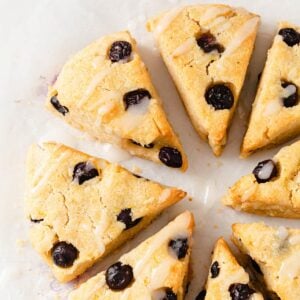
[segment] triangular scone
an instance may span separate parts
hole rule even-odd
[[[241,156],[245,157],[257,150],[264,147],[269,147],[283,142],[300,134],[300,36],[300,28],[286,22],[281,22],[272,46],[268,53],[268,56],[264,70],[261,77],[256,97],[253,106],[248,128],[244,138],[241,150]]]
[[[26,211],[32,222],[30,237],[32,244],[37,251],[48,263],[57,279],[63,282],[71,280],[83,272],[98,260],[106,255],[132,237],[149,223],[166,208],[177,202],[185,196],[185,192],[178,189],[164,186],[133,174],[118,165],[85,154],[60,144],[50,143],[45,143],[41,145],[33,145],[29,152],[27,162],[27,178]]]
[[[147,299],[172,299],[183,300],[185,292],[185,287],[188,275],[188,269],[191,250],[192,238],[192,233],[194,225],[193,215],[187,211],[180,215],[157,233],[143,242],[134,249],[122,256],[119,261],[110,266],[107,270],[96,275],[70,294],[69,299],[74,300],[102,299],[113,300],[124,299],[128,300]]]
[[[230,188],[227,194],[223,199],[224,204],[246,212],[289,218],[300,218],[300,140],[289,146],[282,148],[273,159],[265,160],[261,162],[254,168],[253,173],[243,177]]]
[[[292,300],[300,299],[300,229],[288,229],[283,227],[275,228],[266,225],[262,223],[254,223],[252,224],[234,224],[232,229],[233,231],[233,240],[240,250],[251,257],[258,265],[264,277],[264,281],[269,291],[277,294],[278,297],[282,300]]]
[[[57,115],[73,126],[88,133],[95,138],[101,141],[119,145],[134,155],[157,162],[161,162],[170,167],[187,169],[187,160],[179,141],[168,121],[160,99],[151,81],[149,73],[138,52],[136,42],[127,31],[106,36],[94,42],[75,55],[66,63],[53,86],[50,87],[47,99],[47,107]]]
[[[237,261],[231,252],[227,244],[223,238],[221,238],[217,241],[212,257],[212,263],[210,269],[210,271],[206,285],[206,293],[205,300],[225,300],[240,299],[263,300],[263,296],[259,293],[257,293],[250,283],[250,279],[248,273],[244,269]],[[239,296],[241,298],[234,298],[233,295]]]
[[[228,129],[242,88],[248,65],[253,49],[259,22],[259,17],[240,8],[235,8],[225,5],[208,4],[210,5],[197,5],[174,9],[150,20],[147,25],[148,30],[153,31],[155,37],[163,59],[175,83],[196,130],[203,139],[208,141],[215,155],[220,155],[226,143]]]

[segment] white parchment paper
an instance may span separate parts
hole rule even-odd
[[[279,148],[261,152],[245,160],[238,159],[239,147],[246,124],[247,116],[254,96],[258,73],[262,70],[268,48],[276,31],[276,21],[287,20],[300,24],[299,18],[300,2],[296,0],[283,1],[275,0],[235,0],[222,2],[248,9],[261,15],[262,21],[246,82],[235,116],[226,149],[221,158],[215,158],[208,147],[197,135],[191,125],[169,75],[154,45],[153,37],[145,31],[145,20],[160,11],[184,4],[215,2],[219,1],[154,0],[0,0],[0,7],[0,104],[1,162],[0,199],[0,299],[64,299],[73,286],[106,267],[117,259],[123,253],[130,250],[146,238],[156,232],[170,220],[185,209],[190,209],[195,214],[196,222],[192,260],[193,276],[187,299],[194,299],[196,294],[200,291],[206,278],[210,261],[210,253],[217,238],[222,235],[229,241],[231,223],[237,222],[250,222],[260,220],[272,224],[300,227],[300,221],[258,217],[241,213],[222,207],[219,200],[229,186],[241,176],[252,171],[257,162],[272,156]],[[24,173],[24,161],[27,149],[31,143],[49,139],[59,141],[87,152],[111,160],[118,161],[131,170],[137,167],[141,168],[143,176],[171,185],[178,186],[187,191],[192,200],[186,199],[177,205],[169,209],[147,229],[74,282],[66,285],[59,284],[53,277],[49,269],[29,245],[28,234],[29,222],[25,219],[23,207]],[[182,140],[189,159],[189,170],[184,174],[150,162],[131,157],[113,146],[96,143],[83,134],[71,128],[55,117],[46,112],[43,105],[48,84],[53,80],[67,58],[101,35],[128,28],[138,41],[141,54],[152,75],[154,83],[162,98],[170,120]]]

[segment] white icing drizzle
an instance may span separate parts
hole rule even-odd
[[[259,21],[259,17],[253,17],[243,24],[235,34],[229,45],[227,45],[225,50],[223,54],[222,55],[221,59],[233,53],[254,31]]]
[[[289,243],[292,245],[300,244],[300,234],[292,236],[289,238]]]
[[[300,275],[300,252],[298,251],[287,257],[282,263],[279,272],[280,277],[288,277],[289,279],[293,279],[298,276]]]
[[[52,164],[43,175],[40,179],[37,185],[33,187],[32,191],[31,189],[32,194],[36,194],[40,189],[47,181],[51,175],[53,175],[54,172],[57,172],[57,168],[58,168],[60,163],[64,160],[71,155],[70,151],[66,150],[54,161],[53,160]]]
[[[171,189],[169,188],[165,188],[167,189],[164,189],[160,195],[158,200],[159,202],[163,202],[167,200],[171,195]]]
[[[105,56],[101,55],[97,56],[92,60],[92,65],[94,69],[97,69],[104,60],[105,58]]]
[[[180,56],[188,52],[192,49],[195,44],[195,38],[188,38],[186,41],[179,46],[173,51],[172,56],[175,57]]]
[[[182,10],[184,8],[180,7],[179,8],[175,8],[166,13],[161,19],[153,32],[155,38],[158,38],[160,34],[168,28],[171,23],[178,15]]]
[[[151,257],[155,251],[165,243],[175,236],[177,236],[179,233],[183,235],[188,236],[187,230],[190,222],[190,217],[188,212],[187,212],[183,214],[182,214],[176,218],[173,222],[169,223],[169,225],[162,230],[156,234],[151,242],[151,246],[148,248],[143,257],[136,265],[134,268],[134,273],[136,278],[138,278],[140,273],[141,273]]]
[[[289,85],[284,88],[283,87],[282,95],[280,95],[284,98],[287,98],[294,94],[296,91],[296,87],[292,84]]]
[[[271,177],[271,176],[274,166],[272,161],[270,161],[263,165],[263,166],[260,170],[258,174],[259,178],[263,180],[265,180]]]
[[[264,109],[263,114],[263,115],[267,117],[268,116],[269,116],[273,115],[277,113],[281,110],[282,106],[280,103],[281,102],[277,99],[278,100],[273,100],[268,103],[267,104]]]
[[[245,191],[242,196],[241,198],[241,202],[247,201],[255,192],[256,190],[256,186],[254,185],[252,185],[249,189],[245,190]]]
[[[110,102],[113,99],[118,99],[120,97],[120,93],[115,91],[107,91],[106,93],[101,96],[98,100],[92,103],[91,104],[87,109],[90,111],[93,111],[94,109],[106,104],[106,102]]]
[[[173,264],[176,263],[176,259],[175,259],[171,256],[169,256],[156,268],[152,271],[149,287],[150,290],[154,290],[162,287],[167,278],[170,273],[170,270]]]
[[[227,13],[231,11],[231,8],[227,7],[221,7],[213,6],[211,7],[210,7],[204,12],[200,18],[200,22],[202,23],[200,24],[209,22],[211,19],[215,19],[217,16],[226,14]]]
[[[104,77],[108,75],[111,70],[109,69],[111,68],[106,68],[96,74],[92,79],[86,89],[83,95],[77,104],[78,107],[82,106],[90,97],[96,88],[104,78]]]
[[[283,226],[279,226],[281,227],[278,227],[276,234],[279,238],[280,239],[283,241],[287,238],[289,234],[287,229]]]
[[[103,240],[103,237],[110,224],[107,212],[105,208],[102,208],[101,213],[101,218],[99,223],[94,230],[95,237],[98,245],[99,253],[101,256],[105,251],[105,244]]]

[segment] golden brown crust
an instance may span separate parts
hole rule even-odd
[[[259,21],[259,17],[242,9],[237,9],[224,5],[198,5],[175,9],[150,20],[147,25],[148,30],[154,33],[163,59],[175,83],[196,130],[203,139],[208,141],[216,156],[220,155],[227,139],[227,131],[237,103],[253,48]],[[207,104],[204,96],[206,89],[213,83],[224,83],[229,84],[235,99],[232,109],[215,110],[212,106]],[[202,33],[210,31],[224,47],[225,51],[220,54],[216,50],[206,54],[198,46],[196,40]]]
[[[46,106],[54,113],[76,128],[86,132],[98,140],[119,145],[134,155],[161,163],[158,153],[161,147],[166,146],[175,148],[181,153],[183,162],[181,169],[185,170],[187,166],[187,159],[184,153],[182,146],[168,121],[159,96],[152,83],[146,67],[138,53],[136,42],[126,30],[106,36],[92,43],[69,59],[60,73],[56,82],[49,89]],[[108,56],[109,49],[114,41],[128,41],[132,46],[131,60],[127,63],[111,62]],[[144,106],[139,110],[140,105],[136,105],[134,111],[126,110],[122,99],[124,94],[140,88],[148,90],[152,98],[144,101]],[[56,95],[61,105],[67,107],[68,111],[65,115],[58,112],[50,102],[51,98]],[[144,146],[154,142],[154,147],[150,149],[134,144],[131,139]]]
[[[26,210],[28,217],[34,220],[43,220],[38,223],[33,223],[30,232],[30,238],[33,246],[49,265],[57,279],[63,282],[71,280],[83,272],[101,258],[109,253],[150,223],[154,218],[166,208],[183,198],[186,193],[178,189],[164,186],[143,178],[139,178],[120,166],[88,155],[60,144],[50,143],[45,143],[41,146],[33,145],[29,152],[27,162],[27,177]],[[62,268],[54,265],[51,255],[51,250],[54,244],[59,241],[64,241],[72,244],[79,250],[79,256],[70,268]],[[80,162],[87,162],[92,167],[97,169],[99,175],[78,185],[78,181],[72,179],[74,166]],[[133,220],[143,217],[142,221],[130,229],[124,230],[125,224],[117,221],[117,216],[121,210],[131,208]]]
[[[257,214],[263,214],[273,216],[289,218],[300,218],[300,191],[299,187],[300,183],[300,141],[298,141],[289,146],[282,148],[273,159],[276,163],[279,170],[279,175],[270,181],[265,183],[258,183],[253,174],[251,174],[244,176],[233,185],[222,200],[224,204],[239,210]]]
[[[129,300],[140,299],[142,294],[150,299],[152,294],[157,290],[168,287],[176,294],[178,300],[183,300],[185,291],[184,282],[187,275],[190,256],[191,252],[192,234],[194,223],[193,215],[187,211],[180,215],[157,233],[143,242],[134,249],[122,256],[119,260],[124,264],[128,264],[133,268],[134,282],[127,288],[119,292],[110,290],[105,281],[105,272],[101,272],[84,283],[76,290],[71,293],[69,297],[70,300],[92,300],[105,299],[110,300],[127,299]],[[168,246],[170,240],[179,237],[184,237],[188,238],[189,249],[185,257],[180,260],[173,256]]]
[[[284,81],[291,82],[298,87],[298,96],[299,98],[300,76],[300,45],[296,45],[292,47],[288,46],[283,40],[281,35],[277,34],[274,39],[273,45],[269,51],[268,56],[253,106],[249,123],[241,148],[241,156],[246,157],[257,150],[266,147],[270,147],[288,140],[300,134],[300,105],[285,108],[282,104],[282,97],[283,89],[280,82]],[[293,28],[300,32],[300,28],[287,22],[280,22],[278,31],[282,28]]]

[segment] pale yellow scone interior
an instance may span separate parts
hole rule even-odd
[[[136,42],[127,30],[105,36],[92,43],[69,59],[60,72],[56,81],[49,89],[46,105],[51,111],[71,125],[89,134],[100,141],[115,144],[127,150],[133,155],[161,163],[160,152],[163,147],[175,148],[178,161],[175,167],[185,170],[187,166],[187,159],[180,142],[168,121],[160,98],[151,81],[149,73],[138,52]],[[128,43],[131,48],[130,56],[118,61],[111,61],[110,56],[111,49],[118,49],[117,45],[113,47],[114,43],[119,41]],[[126,94],[143,89],[145,97],[140,97],[137,105],[127,105],[124,99]],[[55,104],[61,108],[56,108],[52,101],[59,101]],[[131,94],[131,101],[137,98]]]
[[[232,300],[230,290],[233,294],[236,286],[241,284],[245,287],[243,288],[251,291],[251,300],[264,300],[263,296],[255,291],[255,289],[251,286],[249,276],[242,266],[240,266],[236,259],[231,252],[227,244],[223,238],[220,238],[217,242],[214,249],[212,257],[212,262],[208,279],[206,285],[206,293],[205,300]]]
[[[234,224],[232,228],[233,232],[233,240],[240,250],[251,257],[259,266],[263,274],[265,283],[270,292],[275,292],[281,300],[294,300],[299,299],[300,293],[300,229],[291,229],[283,227],[277,227],[277,228],[268,226],[263,223],[253,223],[251,224]]]
[[[148,30],[152,31],[163,59],[174,81],[183,101],[187,111],[196,130],[203,139],[208,141],[215,155],[220,156],[227,140],[227,133],[243,84],[249,62],[253,49],[259,22],[259,17],[241,8],[235,8],[225,5],[209,4],[179,7],[159,15],[148,21],[147,26]],[[234,99],[230,108],[226,109],[217,109],[206,101],[205,96],[207,90],[216,84],[223,84],[231,90]],[[207,33],[212,35],[221,47],[220,51],[214,50],[206,53],[198,44],[197,40]]]
[[[176,188],[168,187],[141,177],[137,176],[118,165],[88,155],[60,144],[52,143],[45,143],[41,145],[33,145],[28,152],[27,167],[26,212],[32,223],[30,231],[30,239],[33,246],[51,268],[55,277],[62,282],[70,281],[83,272],[97,261],[132,237],[149,223],[166,208],[183,198],[186,193]],[[60,241],[70,244],[78,250],[78,257],[67,267],[62,267],[54,263],[53,254],[55,247]],[[86,171],[97,172],[97,175],[83,181],[84,176],[76,177],[80,172],[79,164],[84,166]],[[129,222],[128,227],[124,220]]]
[[[282,148],[272,159],[276,165],[278,172],[277,176],[276,176],[269,181],[264,183],[258,183],[253,173],[248,175],[244,176],[232,186],[222,200],[224,204],[243,211],[258,214],[289,218],[300,218],[300,141],[298,141],[289,146]]]
[[[123,265],[128,265],[132,268],[133,276],[132,280],[127,287],[119,291],[113,290],[109,287],[106,281],[106,271],[100,273],[90,279],[69,295],[69,300],[96,300],[100,299],[115,300],[135,300],[139,299],[144,300],[161,299],[165,299],[167,291],[171,292],[176,295],[178,300],[184,300],[185,288],[188,273],[188,269],[192,243],[192,233],[194,225],[193,215],[187,211],[180,215],[154,235],[129,252],[123,255],[119,260]],[[185,256],[179,259],[173,250],[170,246],[170,242],[179,239],[186,239],[188,248],[186,247]]]
[[[300,91],[300,43],[293,46],[292,47],[285,43],[282,36],[278,32],[284,28],[292,28],[300,33],[300,28],[287,22],[280,22],[278,30],[271,48],[268,52],[267,60],[260,81],[255,100],[253,104],[252,111],[247,131],[244,138],[241,148],[241,156],[246,157],[257,150],[266,147],[270,147],[288,140],[300,134],[300,107],[299,103]],[[285,107],[283,103],[283,98],[291,95],[296,87],[297,89],[298,104],[290,107]],[[281,86],[284,82],[288,83],[288,86]]]

